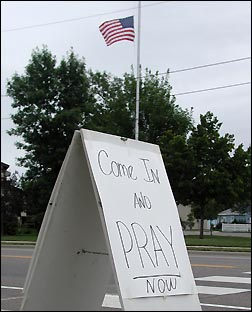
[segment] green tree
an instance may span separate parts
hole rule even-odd
[[[235,150],[229,164],[228,169],[231,175],[231,178],[233,182],[234,188],[234,194],[233,192],[234,200],[234,204],[231,208],[235,211],[240,211],[238,212],[243,213],[251,211],[251,146],[246,150],[243,149],[243,145],[241,143]]]
[[[122,78],[115,77],[106,72],[92,72],[90,69],[89,73],[91,89],[96,101],[94,114],[90,122],[89,127],[98,131],[130,138],[134,138],[134,116],[132,113],[133,104],[134,100],[134,96],[131,92],[131,86],[128,82],[127,74]]]
[[[175,102],[175,97],[170,94],[172,88],[168,81],[168,75],[160,78],[159,73],[152,74],[150,70],[145,69],[145,74],[140,83],[139,127],[139,140],[156,144],[158,144],[161,135],[169,129],[175,135],[183,135],[185,137],[192,125],[192,120],[188,110],[182,110]],[[132,71],[132,74],[125,73],[122,78],[114,77],[105,72],[102,73],[98,72],[94,73],[90,72],[92,90],[95,95],[96,101],[96,109],[95,114],[91,123],[93,128],[95,128],[99,131],[127,137],[130,138],[135,138],[135,124],[136,80]]]
[[[176,102],[176,98],[170,94],[172,89],[169,83],[168,78],[168,74],[160,78],[157,73],[153,74],[146,68],[144,79],[141,83],[140,94],[139,124],[139,139],[151,143],[158,144],[161,135],[168,131],[174,135],[186,136],[192,125],[191,115],[188,110],[182,110]],[[133,84],[133,90],[137,89],[134,84]]]
[[[193,227],[195,223],[194,220],[193,212],[192,211],[188,214],[187,219],[187,225],[188,225],[190,230],[192,230]]]
[[[22,187],[27,191],[32,214],[37,214],[44,211],[75,129],[85,128],[126,137],[134,138],[136,90],[136,80],[133,74],[124,74],[123,78],[114,77],[106,72],[97,72],[87,71],[84,59],[79,59],[74,53],[72,49],[62,61],[57,64],[55,56],[44,46],[41,50],[35,49],[32,53],[29,63],[26,67],[23,75],[16,74],[7,82],[7,94],[14,99],[12,106],[17,112],[11,116],[16,127],[9,131],[9,135],[16,135],[22,138],[22,142],[17,142],[17,147],[26,151],[25,157],[19,158],[19,165],[26,167],[27,171],[22,181]],[[146,78],[141,78],[140,103],[140,128],[139,139],[146,142],[157,143],[165,131],[170,130],[172,134],[185,137],[191,125],[191,117],[187,110],[182,110],[175,102],[175,98],[170,95],[171,87],[168,82],[168,76],[160,78],[158,74],[153,75],[146,68]]]
[[[194,173],[192,163],[193,165],[193,156],[192,152],[189,148],[186,140],[186,136],[179,134],[175,135],[172,130],[166,130],[160,137],[158,142],[161,150],[162,156],[167,173],[177,205],[179,204],[188,205],[191,203],[191,182],[193,178]]]
[[[134,138],[136,90],[136,80],[133,74],[125,73],[121,79],[105,72],[94,72],[86,70],[85,60],[74,54],[73,49],[57,64],[56,58],[44,45],[41,50],[35,48],[23,75],[14,74],[7,84],[7,94],[14,99],[12,106],[17,111],[11,116],[16,128],[11,129],[8,133],[22,138],[22,142],[16,142],[17,147],[25,151],[25,156],[19,159],[19,165],[26,167],[27,171],[22,180],[22,186],[29,196],[30,211],[35,215],[41,216],[45,210],[54,184],[75,130],[85,128],[130,138]],[[161,77],[145,68],[145,74],[140,82],[139,140],[161,145],[161,150],[168,175],[177,203],[192,204],[195,217],[202,221],[201,233],[203,233],[203,218],[213,218],[218,211],[230,206],[240,209],[251,202],[251,165],[250,160],[251,150],[246,151],[240,146],[234,152],[234,157],[230,156],[234,146],[234,139],[232,135],[227,134],[222,138],[219,133],[221,123],[209,112],[201,118],[201,122],[196,128],[192,126],[192,119],[187,109],[183,110],[175,103],[176,99],[171,94],[171,87],[168,81],[168,75]],[[189,130],[191,133],[188,140]]]
[[[244,200],[249,198],[249,191],[245,184],[249,175],[247,163],[243,160],[248,156],[240,147],[235,152],[233,158],[231,155],[234,149],[234,135],[227,134],[220,136],[219,131],[222,124],[218,120],[210,111],[204,115],[200,115],[200,123],[192,131],[188,141],[188,147],[192,152],[193,158],[192,165],[194,173],[191,183],[191,194],[190,199],[195,218],[200,220],[200,238],[203,238],[203,229],[204,219],[214,219],[220,211],[228,207],[232,207]],[[238,166],[239,158],[242,163]],[[237,181],[241,182],[237,187]],[[237,156],[240,155],[242,159]]]
[[[25,157],[19,158],[19,164],[27,168],[26,176],[23,178],[22,187],[29,192],[30,205],[35,213],[45,209],[51,192],[74,131],[86,125],[91,117],[93,110],[94,99],[89,92],[89,82],[86,71],[85,63],[83,59],[79,59],[71,50],[58,66],[57,66],[55,57],[48,50],[45,45],[42,50],[36,49],[32,52],[32,57],[25,69],[25,73],[22,75],[15,74],[7,84],[7,94],[12,97],[14,101],[12,105],[17,111],[12,117],[15,127],[9,131],[9,135],[16,135],[22,138],[22,142],[16,143],[17,147],[26,151]]]
[[[25,200],[24,193],[19,187],[19,183],[18,172],[14,172],[10,177],[2,179],[1,184],[1,235],[15,235],[18,230],[18,217],[20,217],[21,211],[25,210]]]

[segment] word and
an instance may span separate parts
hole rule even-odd
[[[116,221],[116,224],[120,239],[124,257],[126,264],[128,268],[133,265],[135,266],[140,264],[144,269],[146,265],[150,265],[155,268],[160,265],[160,258],[168,268],[171,265],[178,267],[178,265],[173,245],[172,230],[170,225],[170,237],[168,238],[160,228],[159,226],[155,226],[149,225],[148,231],[140,224],[136,222],[131,223],[130,226],[121,221]],[[132,253],[138,255],[138,257],[132,256],[131,257]]]
[[[99,168],[102,173],[103,174],[107,176],[113,176],[117,178],[120,178],[125,177],[132,180],[137,180],[138,178],[135,172],[136,171],[133,165],[127,165],[119,162],[110,158],[109,154],[104,150],[100,150],[98,153],[98,162]],[[139,158],[140,161],[144,169],[146,175],[144,178],[145,182],[158,183],[160,184],[160,180],[158,171],[157,169],[153,169],[148,166],[149,159],[143,158]]]
[[[152,205],[149,197],[145,195],[142,194],[142,192],[140,192],[140,196],[137,195],[137,193],[134,193],[134,208],[144,208],[151,209]]]

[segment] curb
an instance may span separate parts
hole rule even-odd
[[[251,252],[251,248],[249,247],[224,247],[212,246],[187,246],[187,250],[191,250],[206,251],[220,251],[237,252]]]
[[[209,251],[219,251],[238,252],[251,252],[251,248],[249,247],[226,247],[208,246],[186,246],[187,250]],[[36,244],[36,242],[26,241],[1,241],[1,245],[10,246],[35,246]]]
[[[35,246],[36,244],[36,242],[26,241],[1,241],[1,245],[28,245]]]

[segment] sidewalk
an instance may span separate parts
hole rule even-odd
[[[249,247],[226,247],[208,246],[187,246],[187,250],[204,251],[216,251],[233,252],[247,252],[251,253],[251,248]]]
[[[36,242],[26,241],[1,241],[1,245],[19,245],[21,246],[26,245],[35,246],[36,244]]]
[[[225,236],[246,237],[251,237],[251,232],[227,232],[213,231],[213,236]],[[200,231],[198,230],[183,230],[184,235],[199,235],[200,233]],[[212,234],[211,233],[210,231],[204,231],[204,236],[208,236]]]
[[[251,252],[251,247],[226,247],[208,246],[187,246],[187,250],[204,251],[219,251],[238,252]],[[16,247],[35,247],[36,243],[37,242],[23,241],[1,241],[1,246]],[[190,235],[192,234],[188,234],[186,235]]]

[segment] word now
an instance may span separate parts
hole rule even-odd
[[[146,292],[149,293],[160,293],[169,292],[172,290],[177,288],[177,279],[173,277],[174,278],[168,277],[170,278],[152,278],[151,280],[149,279],[146,280]]]

